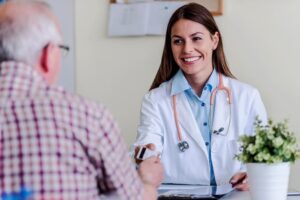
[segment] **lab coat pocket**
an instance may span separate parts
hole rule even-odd
[[[229,153],[228,156],[229,156],[228,159],[232,159],[236,161],[237,159],[236,160],[236,156],[240,151],[240,146],[241,148],[239,141],[237,140],[229,140],[227,144],[228,152]]]
[[[240,153],[241,149],[241,146],[238,140],[230,140],[228,143],[228,156],[227,158],[229,163],[232,163],[228,165],[233,165],[229,167],[233,170],[233,174],[234,173],[240,170],[241,166],[241,165],[240,161],[237,160],[236,155]]]
[[[225,182],[228,183],[231,177],[240,170],[241,166],[241,164],[235,157],[238,152],[240,147],[238,141],[234,139],[227,138],[223,136],[221,137],[215,138],[214,143],[212,144],[212,156],[214,167],[215,174],[217,183],[220,184]],[[215,149],[217,151],[213,151]]]

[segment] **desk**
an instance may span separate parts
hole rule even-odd
[[[244,192],[235,191],[231,192],[228,196],[221,198],[221,200],[251,200],[250,195],[250,193],[248,192]],[[287,200],[300,200],[300,196],[288,196]]]
[[[166,193],[170,194],[169,191],[173,194],[188,194],[209,196],[215,189],[211,188],[215,186],[190,185],[180,185],[166,184],[162,184],[159,189],[158,192],[160,194],[166,194]],[[232,191],[232,188],[230,184],[225,184],[227,185],[223,185],[217,186],[216,190],[216,194],[224,194],[229,193],[220,199],[221,200],[251,200],[250,193],[249,191],[241,192],[243,191],[235,191],[237,190]],[[300,200],[300,196],[288,196],[287,200]],[[296,190],[292,188],[290,188],[290,192],[299,194],[299,190]],[[172,196],[168,198],[172,199]],[[185,198],[188,199],[189,197]],[[270,199],[265,199],[268,200]]]

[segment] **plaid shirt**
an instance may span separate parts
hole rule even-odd
[[[106,108],[69,93],[56,86],[49,86],[41,76],[29,66],[21,63],[11,62],[2,62],[0,66],[0,128],[1,132],[0,139],[0,194],[18,192],[24,187],[33,191],[32,199],[80,199],[85,200],[102,198],[104,194],[111,193],[118,194],[119,199],[141,199],[142,185],[138,176],[130,160],[126,146],[120,135],[118,128],[111,115]]]

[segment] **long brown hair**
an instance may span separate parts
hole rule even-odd
[[[227,64],[224,52],[221,34],[213,17],[209,11],[203,6],[196,3],[189,3],[179,8],[174,12],[169,21],[167,28],[164,47],[160,66],[152,84],[150,90],[158,87],[161,83],[169,80],[175,75],[179,68],[179,67],[175,61],[172,53],[171,44],[171,30],[173,26],[177,21],[181,19],[185,19],[193,21],[201,24],[207,28],[211,35],[215,34],[217,31],[219,34],[219,40],[217,48],[213,52],[212,59],[213,65],[218,73],[221,73],[226,76],[234,78],[234,76],[231,72]]]

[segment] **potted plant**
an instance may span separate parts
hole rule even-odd
[[[276,123],[274,124],[270,119],[267,125],[262,125],[262,121],[256,118],[255,125],[255,136],[244,135],[240,137],[241,147],[241,152],[237,155],[237,159],[246,164],[249,182],[251,199],[256,200],[286,200],[290,168],[290,163],[293,162],[300,157],[300,151],[293,133],[288,130],[287,121]]]

